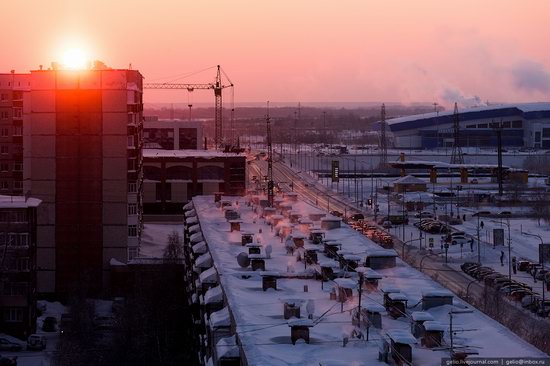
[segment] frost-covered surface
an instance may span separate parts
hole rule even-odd
[[[271,244],[273,250],[270,259],[265,260],[266,271],[276,271],[283,275],[277,282],[277,290],[262,291],[261,271],[253,273],[250,268],[242,269],[237,262],[236,256],[248,249],[240,245],[240,232],[231,232],[221,210],[212,204],[212,197],[195,197],[193,201],[199,217],[205,240],[211,252],[214,264],[219,274],[221,287],[210,289],[205,296],[205,302],[222,296],[222,286],[229,310],[236,323],[237,335],[249,365],[324,365],[331,364],[384,365],[378,361],[378,340],[389,333],[405,341],[410,342],[410,319],[400,318],[395,320],[382,312],[382,330],[370,328],[370,342],[356,338],[350,338],[346,347],[342,349],[342,337],[353,329],[350,311],[358,306],[357,291],[353,291],[354,297],[343,304],[343,313],[339,302],[330,299],[330,293],[337,285],[333,282],[322,282],[311,278],[313,268],[287,254],[285,244],[242,199],[239,205],[239,212],[243,221],[240,230],[255,233],[263,245]],[[455,345],[463,345],[479,352],[480,356],[494,357],[545,356],[541,352],[522,340],[507,329],[478,311],[457,315],[452,318],[455,329],[470,330],[456,333],[454,340]],[[380,281],[380,287],[394,288],[408,299],[408,313],[421,310],[422,291],[443,291],[442,287],[426,276],[397,259],[397,267],[376,271],[383,277]],[[288,321],[283,318],[284,300],[290,298],[301,300],[301,317],[307,317],[304,303],[313,300],[315,309],[310,330],[310,345],[300,340],[292,346]],[[326,231],[326,239],[340,242],[344,250],[365,258],[368,252],[377,251],[381,248],[365,237],[343,224],[342,228]],[[426,311],[436,321],[445,326],[444,340],[449,344],[449,310],[471,308],[467,304],[455,298],[453,304],[432,308]],[[440,359],[449,355],[447,350],[434,351],[422,347],[419,341],[413,345],[413,364],[418,365],[435,365],[440,363]],[[379,291],[368,292],[363,290],[362,307],[380,308],[383,303],[383,293]],[[295,202],[292,209],[305,216],[316,209],[303,202]],[[332,263],[338,269],[338,263],[319,252],[319,261]],[[356,279],[358,274],[348,273],[351,279]]]

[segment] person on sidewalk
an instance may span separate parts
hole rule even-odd
[[[504,266],[504,259],[505,255],[503,251],[501,251],[500,260],[501,266]]]

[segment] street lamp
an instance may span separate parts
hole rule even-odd
[[[482,229],[484,225],[483,221],[480,222],[480,217],[486,215],[486,213],[482,211],[480,211],[473,214],[476,216],[477,216],[477,236],[478,256],[478,263],[481,264],[481,258],[480,243],[481,245],[480,238],[480,225]]]

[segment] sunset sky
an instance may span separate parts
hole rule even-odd
[[[468,0],[368,1],[279,0],[275,1],[241,0],[222,1],[146,0],[43,1],[23,0],[19,1],[2,1],[3,24],[1,72],[24,72],[63,58],[67,50],[76,48],[114,68],[127,68],[129,63],[144,74],[146,81],[169,81],[180,75],[220,64],[235,84],[235,100],[240,103],[270,100],[281,102],[431,102],[435,100],[446,105],[455,100],[468,104],[475,97],[493,102],[538,101],[550,100],[550,1]],[[187,102],[187,92],[158,92],[146,91],[145,102]],[[214,69],[197,76],[179,80],[183,82],[209,82],[213,80]],[[208,101],[214,98],[208,93],[194,92],[193,102]]]

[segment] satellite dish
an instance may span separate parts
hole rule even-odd
[[[272,247],[269,243],[265,248],[265,253],[268,259],[269,257],[270,259],[272,251]]]
[[[247,268],[250,264],[250,259],[248,258],[248,254],[244,252],[241,252],[241,253],[237,255],[237,261],[240,267],[245,268]]]

